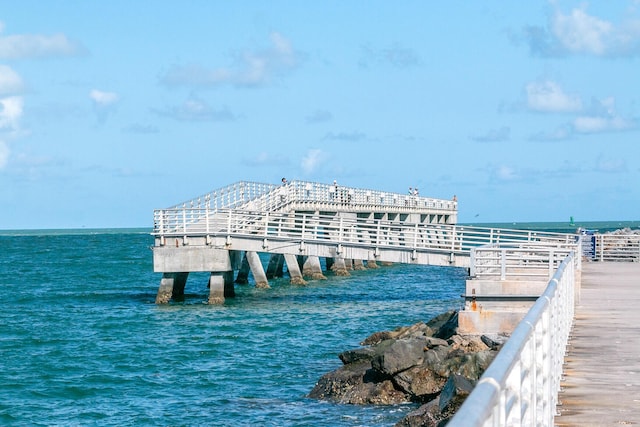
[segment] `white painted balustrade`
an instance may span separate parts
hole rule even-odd
[[[563,363],[570,331],[573,323],[576,288],[576,272],[579,266],[580,256],[571,251],[564,259],[549,282],[548,286],[513,332],[508,340],[453,418],[447,425],[453,427],[552,426],[555,415]]]
[[[571,244],[575,236],[564,234],[450,225],[446,224],[416,223],[354,217],[350,216],[295,213],[261,212],[221,209],[215,211],[205,208],[177,208],[154,210],[154,234],[157,238],[207,236],[240,236],[258,239],[275,239],[296,242],[323,242],[333,244],[369,246],[374,247],[382,246],[425,251],[439,251],[468,254],[471,249],[485,244],[517,242],[545,242],[545,244]]]

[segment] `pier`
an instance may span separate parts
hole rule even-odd
[[[346,274],[350,268],[374,267],[381,262],[449,266],[470,268],[471,249],[484,245],[535,243],[543,242],[565,244],[576,240],[573,235],[459,226],[457,222],[457,201],[429,198],[420,196],[302,181],[293,181],[284,185],[244,182],[235,183],[171,207],[154,211],[153,246],[154,271],[163,273],[156,302],[162,304],[181,297],[190,272],[209,272],[209,303],[223,303],[226,298],[234,295],[234,282],[246,283],[250,271],[257,287],[268,287],[270,278],[280,275],[285,267],[292,283],[303,283],[307,279],[323,278],[322,265],[332,267],[337,273]],[[266,272],[258,254],[266,254],[269,258]]]
[[[379,262],[466,267],[470,273],[463,293],[464,309],[459,312],[459,334],[509,334],[509,339],[449,424],[453,426],[557,425],[601,425],[610,421],[629,425],[638,422],[637,338],[635,318],[623,318],[622,314],[634,316],[638,293],[628,278],[637,278],[640,255],[640,235],[620,236],[551,233],[463,226],[457,224],[457,200],[446,200],[312,182],[296,181],[283,185],[239,182],[171,207],[154,211],[154,271],[162,274],[156,302],[163,305],[182,296],[190,272],[208,272],[209,304],[220,304],[233,295],[235,283],[247,283],[251,273],[255,287],[269,287],[269,280],[286,272],[294,285],[324,278],[323,269],[332,268],[338,274],[347,274],[351,268],[374,268]],[[630,394],[631,401],[599,396],[609,390]],[[602,354],[608,344],[617,350],[617,354]],[[260,254],[268,256],[267,268],[262,264]],[[615,284],[608,285],[603,276],[614,278]],[[592,379],[596,388],[584,387]],[[627,270],[622,281],[617,272]],[[602,335],[594,330],[596,319]]]

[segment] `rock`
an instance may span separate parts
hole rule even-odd
[[[471,390],[476,382],[492,361],[503,341],[496,337],[461,336],[457,334],[457,312],[451,311],[434,318],[426,323],[422,322],[388,331],[373,333],[362,342],[365,347],[345,351],[338,356],[344,364],[340,369],[323,375],[308,396],[312,398],[332,400],[339,403],[356,404],[395,404],[411,402],[428,403],[397,424],[399,426],[440,426],[445,424]]]
[[[450,320],[453,315],[457,315],[457,312],[452,310],[441,314],[433,318],[425,324],[434,331],[438,331],[446,322]]]
[[[445,340],[438,338],[430,337],[426,337],[426,346],[429,350],[430,349],[440,346],[446,347],[450,344]]]
[[[461,375],[453,374],[447,381],[440,395],[439,407],[442,414],[452,414],[460,407],[466,398],[472,391],[474,386],[469,380]]]
[[[414,402],[427,402],[435,398],[442,389],[448,377],[442,377],[432,370],[426,365],[422,364],[410,368],[395,375],[393,379],[396,385],[409,395]]]
[[[439,398],[437,398],[425,404],[408,414],[401,420],[394,425],[394,427],[436,427],[441,419],[442,419],[439,407]]]
[[[458,312],[447,312],[452,313],[448,319],[442,325],[433,336],[437,338],[445,339],[446,340],[457,333],[458,325]]]
[[[385,351],[381,353],[371,360],[371,366],[379,372],[389,375],[393,375],[423,362],[424,350],[426,346],[427,342],[425,338],[407,338],[409,339],[390,340],[391,344],[385,348]]]
[[[448,341],[451,346],[453,350],[462,349],[465,353],[469,353],[483,351],[490,348],[482,341],[480,337],[476,336],[466,336],[454,335]]]
[[[397,328],[392,331],[388,331],[376,332],[368,337],[359,344],[364,345],[374,345],[382,341],[390,339],[397,339],[407,337],[433,336],[433,329],[428,326],[423,322],[419,322],[415,324],[407,327],[401,327]]]
[[[339,357],[344,364],[354,363],[360,361],[370,361],[382,355],[395,341],[390,339],[378,343],[374,346],[358,348],[358,349],[349,350],[339,354]]]
[[[363,361],[343,366],[336,370],[323,375],[307,397],[319,399],[326,399],[345,404],[398,404],[407,402],[407,397],[403,392],[396,390],[388,377],[383,377],[376,371],[372,370],[369,362]]]
[[[381,382],[365,382],[357,386],[350,389],[343,397],[341,403],[356,404],[364,404],[387,405],[399,404],[406,403],[407,397],[405,394],[395,388],[391,380],[385,380]]]
[[[509,338],[508,336],[501,334],[484,334],[480,338],[490,349],[495,350],[499,350]]]

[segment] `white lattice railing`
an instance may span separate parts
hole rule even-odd
[[[473,248],[486,244],[517,242],[544,242],[551,245],[571,244],[577,236],[560,233],[551,233],[451,225],[445,224],[428,224],[346,217],[338,215],[326,215],[276,212],[256,212],[232,210],[186,209],[179,209],[161,209],[154,212],[154,235],[160,238],[172,237],[221,236],[241,236],[259,239],[267,238],[294,241],[308,241],[329,242],[335,244],[354,244],[372,246],[392,246],[422,250],[445,250],[450,252],[467,253]]]
[[[276,211],[281,210],[287,206],[295,207],[316,205],[323,206],[347,206],[351,207],[366,206],[374,210],[378,208],[395,208],[404,210],[456,212],[457,202],[453,200],[448,200],[422,197],[415,195],[409,195],[313,182],[301,181],[293,181],[284,185],[280,185],[241,181],[213,191],[182,203],[173,206],[168,209],[202,209],[207,208],[211,210],[241,208],[245,210],[262,211]]]
[[[572,236],[576,239],[572,243],[562,242],[553,243],[546,241],[492,245],[488,245],[471,249],[470,276],[475,279],[484,280],[490,280],[525,279],[539,281],[549,280],[569,253],[575,252],[580,247],[577,236]]]

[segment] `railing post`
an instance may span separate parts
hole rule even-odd
[[[205,215],[206,229],[207,239],[210,233],[209,214],[209,208],[208,203],[205,208]]]
[[[475,248],[471,248],[470,253],[470,277],[472,278],[476,276],[476,250]]]
[[[264,236],[266,237],[268,234],[269,215],[269,212],[266,212],[265,216],[264,229]]]
[[[455,242],[456,230],[456,226],[454,225],[451,229],[451,237],[450,235],[451,241],[451,250],[452,252],[455,251]]]
[[[302,219],[302,220],[301,239],[304,240],[305,238],[306,219],[307,215],[305,214],[303,214]]]
[[[505,280],[506,278],[506,249],[502,249],[500,253],[501,253],[501,261],[500,259],[501,265],[501,280]]]

